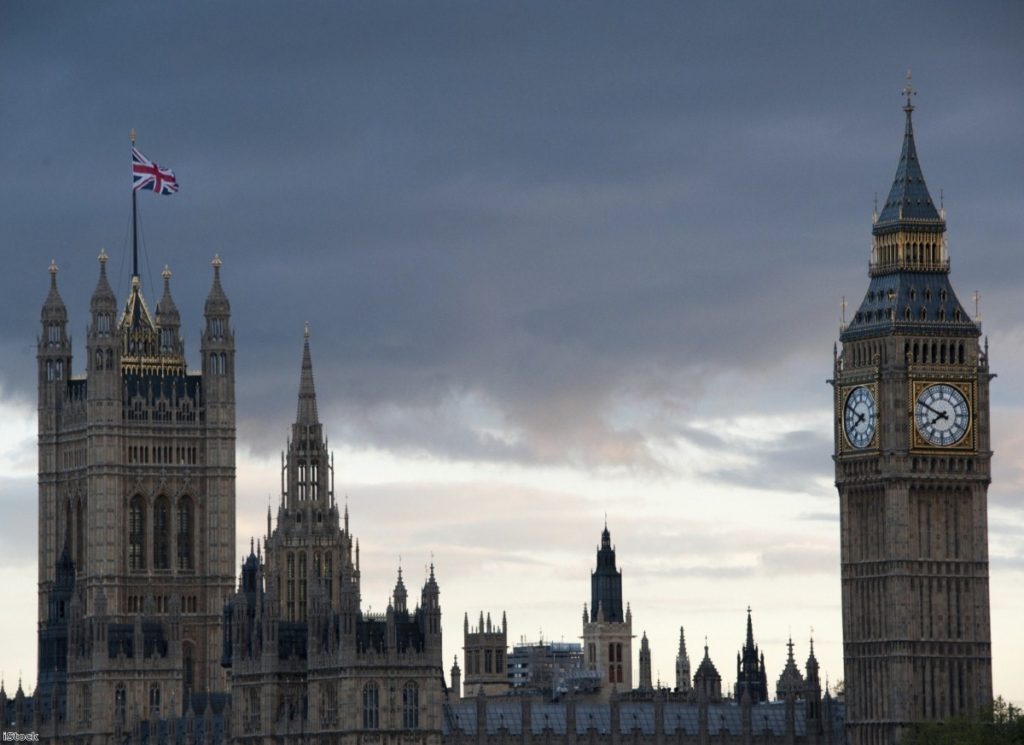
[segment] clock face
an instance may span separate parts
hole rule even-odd
[[[970,418],[969,404],[961,390],[954,386],[946,384],[933,384],[922,390],[915,403],[914,416],[917,429],[923,438],[932,445],[941,446],[953,445],[963,439],[968,429]]]
[[[875,400],[871,391],[862,385],[851,390],[845,401],[843,417],[844,431],[847,439],[851,446],[858,449],[866,448],[871,442],[875,434],[877,417]]]

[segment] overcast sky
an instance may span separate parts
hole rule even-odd
[[[35,681],[36,551],[35,341],[52,258],[71,317],[78,371],[100,247],[108,251],[114,292],[124,299],[130,271],[130,128],[146,156],[176,171],[181,188],[175,197],[140,194],[143,292],[154,306],[161,268],[168,263],[193,367],[212,254],[220,253],[238,342],[238,552],[264,530],[267,499],[278,500],[277,460],[295,411],[303,322],[310,321],[319,402],[362,549],[364,607],[384,608],[400,558],[414,584],[433,554],[442,590],[446,667],[461,649],[462,613],[507,611],[511,638],[576,640],[604,514],[616,544],[637,634],[648,631],[657,675],[671,686],[679,626],[684,624],[694,667],[705,637],[727,684],[750,604],[773,687],[792,632],[802,665],[812,625],[820,662],[832,681],[842,677],[837,499],[833,483],[830,373],[843,295],[855,307],[866,289],[872,201],[892,183],[903,129],[900,90],[912,67],[918,151],[932,196],[945,195],[955,288],[967,308],[976,289],[991,346],[994,467],[989,513],[995,691],[1023,703],[1024,524],[1024,320],[1021,310],[1024,173],[1024,5],[1006,3],[856,3],[823,11],[820,3],[105,3],[0,3],[0,294],[0,582],[0,672]]]

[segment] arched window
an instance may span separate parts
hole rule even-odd
[[[129,568],[133,570],[140,570],[145,569],[145,507],[143,499],[140,495],[136,495],[130,502],[129,513]]]
[[[149,695],[150,714],[151,718],[158,718],[160,713],[160,687],[155,683],[150,686]]]
[[[153,569],[170,569],[170,511],[167,497],[159,496],[154,504],[153,523]]]
[[[86,534],[85,527],[86,520],[85,515],[85,508],[81,498],[78,498],[76,506],[76,528],[75,557],[76,571],[81,573],[84,569],[85,557],[85,538]]]
[[[183,688],[185,696],[189,696],[194,688],[194,643],[190,641],[185,641],[182,645],[183,668],[182,675]]]
[[[307,581],[307,559],[305,551],[300,551],[298,557],[298,570],[299,574],[298,593],[299,607],[298,614],[298,621],[306,620]]]
[[[415,681],[407,681],[403,689],[403,727],[406,729],[417,729],[419,726],[419,704],[418,687]]]
[[[114,724],[117,729],[123,729],[126,721],[126,690],[123,683],[118,683],[115,689],[114,712]]]
[[[363,689],[363,729],[374,730],[379,729],[379,688],[375,682],[370,682],[365,685]]]
[[[177,513],[177,565],[179,570],[191,570],[193,566],[193,535],[194,513],[192,499],[184,495],[178,502]]]

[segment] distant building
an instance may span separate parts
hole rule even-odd
[[[589,613],[585,604],[583,612],[582,632],[586,668],[599,672],[604,678],[603,692],[606,698],[613,688],[620,691],[631,690],[633,686],[632,669],[632,614],[627,604],[623,613],[622,574],[616,566],[616,553],[611,544],[610,533],[606,525],[601,534],[601,542],[597,552],[596,568],[591,575],[591,600]]]
[[[506,659],[508,646],[507,641],[507,620],[503,611],[501,625],[493,624],[489,613],[485,616],[481,610],[478,627],[470,628],[468,613],[464,617],[464,657],[465,667],[464,690],[466,696],[474,695],[482,689],[486,695],[494,695],[506,692],[509,687],[509,673]]]

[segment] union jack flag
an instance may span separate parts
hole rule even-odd
[[[155,191],[160,194],[172,194],[177,192],[179,188],[174,173],[169,169],[163,168],[145,158],[134,146],[132,150],[133,168],[133,188],[135,192],[144,189]]]

